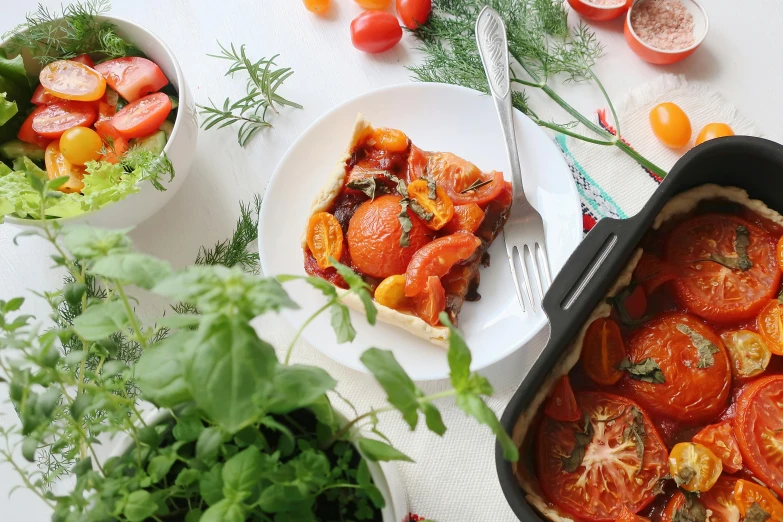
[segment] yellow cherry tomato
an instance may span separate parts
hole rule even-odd
[[[69,162],[75,165],[83,165],[90,161],[96,161],[100,158],[103,145],[101,138],[95,131],[89,128],[76,126],[66,130],[62,135],[59,141],[59,147],[61,152]]]
[[[404,152],[408,147],[408,138],[401,130],[386,128],[376,128],[372,134],[372,138],[374,141],[374,147],[380,150],[391,152]]]
[[[355,0],[362,8],[370,10],[385,9],[389,4],[391,0]]]
[[[747,329],[722,333],[721,337],[728,352],[731,360],[734,377],[740,379],[747,379],[763,373],[766,369],[771,359],[772,353],[760,335]]]
[[[654,107],[651,111],[649,117],[651,126],[654,134],[665,146],[672,148],[678,148],[686,146],[690,140],[692,132],[690,120],[683,110],[675,104],[670,102],[665,102]]]
[[[730,126],[724,123],[709,123],[703,127],[696,138],[695,145],[699,145],[704,142],[716,138],[730,136],[734,136],[734,131]]]
[[[83,167],[75,166],[64,156],[60,150],[58,141],[54,140],[48,145],[45,152],[45,165],[47,174],[50,180],[65,176],[69,176],[68,180],[58,188],[59,191],[67,193],[76,192],[80,192],[84,187],[83,179],[84,175]]]
[[[394,275],[386,278],[379,284],[375,291],[374,298],[377,303],[395,310],[403,310],[409,308],[409,300],[405,295],[405,275]]]
[[[62,99],[82,101],[94,101],[99,99],[104,95],[106,88],[105,77],[92,68],[82,63],[69,60],[59,60],[48,64],[41,70],[39,77],[40,82],[44,89],[51,94]]]
[[[318,14],[322,14],[326,12],[330,4],[330,0],[304,0],[304,4],[307,9],[312,12]]]
[[[712,451],[702,444],[690,442],[683,442],[675,445],[670,454],[669,461],[670,474],[682,489],[692,492],[706,492],[716,483],[723,470],[722,462]]]

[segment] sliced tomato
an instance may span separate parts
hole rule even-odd
[[[408,158],[407,177],[409,183],[416,180],[423,176],[425,177],[428,164],[428,158],[427,153],[415,145],[411,144]]]
[[[446,294],[439,277],[435,276],[428,277],[424,291],[417,295],[414,299],[417,316],[432,326],[438,326],[440,323],[439,314],[445,310],[446,306]]]
[[[484,206],[499,195],[505,186],[505,182],[502,173],[498,172],[483,173],[473,164],[451,153],[438,152],[429,154],[426,175],[435,180],[442,186],[455,205],[463,205],[471,203],[475,203],[480,206]],[[416,173],[410,167],[409,160],[409,175],[412,176]],[[471,190],[472,186],[478,187]]]
[[[743,465],[742,456],[736,439],[731,421],[725,421],[720,423],[706,426],[692,438],[693,442],[700,444],[708,448],[721,460],[725,472],[734,473],[742,469]]]
[[[762,309],[757,318],[757,327],[762,339],[771,352],[779,355],[783,355],[783,304],[777,299],[771,299],[766,306]]]
[[[631,319],[638,320],[644,316],[647,308],[647,297],[644,288],[638,284],[629,295],[625,299],[623,303]]]
[[[444,277],[454,265],[469,258],[482,243],[474,234],[458,233],[436,239],[420,248],[412,257],[406,271],[406,285],[405,292],[408,297],[412,297],[424,291],[428,277],[433,276]]]
[[[545,416],[541,421],[537,435],[535,455],[536,472],[540,486],[549,501],[580,520],[603,521],[615,521],[624,507],[633,513],[638,513],[653,500],[662,480],[668,473],[667,450],[655,427],[641,407],[629,399],[601,392],[576,392],[577,408],[585,412],[586,421],[564,423]],[[574,452],[577,433],[592,434],[584,449],[583,459],[574,461]],[[637,438],[625,435],[628,426],[635,426],[644,431],[644,446],[641,456],[637,452]]]
[[[783,272],[783,236],[781,236],[776,246],[776,257],[779,269]]]
[[[36,115],[42,111],[45,107],[38,107],[30,113],[23,123],[17,135],[17,138],[22,141],[35,144],[43,148],[47,146],[51,140],[36,133],[33,129],[32,122]]]
[[[746,516],[751,508],[755,504],[767,514],[772,522],[780,522],[783,518],[783,505],[768,488],[751,481],[741,479],[736,481],[734,492],[735,502],[742,517]]]
[[[736,408],[737,414],[734,425],[735,433],[745,465],[749,469],[778,495],[783,497],[783,374],[757,379],[740,393]]]
[[[465,205],[458,205],[454,206],[454,214],[451,220],[441,229],[447,234],[452,234],[461,231],[475,233],[481,224],[485,216],[484,212],[476,203],[472,203]]]
[[[626,356],[626,350],[619,327],[614,320],[607,318],[598,318],[589,325],[582,343],[581,362],[586,374],[596,383],[607,386],[615,384],[622,378],[623,374],[618,368],[620,364]]]
[[[69,176],[68,181],[57,189],[66,193],[80,192],[84,187],[83,179],[84,175],[84,171],[83,167],[74,165],[61,153],[58,141],[53,141],[47,147],[45,153],[45,163],[47,174],[50,180],[60,177]]]
[[[329,258],[339,259],[342,257],[343,245],[343,233],[340,224],[334,216],[327,212],[319,212],[312,215],[308,223],[307,236],[307,241],[308,247],[318,263],[319,268],[324,269],[328,268],[332,266],[331,262]]]
[[[629,362],[638,365],[650,359],[660,368],[664,382],[647,382],[635,379],[630,371],[623,382],[630,395],[652,413],[660,417],[677,419],[682,422],[708,422],[717,416],[725,406],[731,387],[731,370],[728,356],[721,340],[711,329],[694,316],[683,313],[674,312],[663,314],[648,322],[631,336],[627,345]],[[713,349],[696,346],[704,343],[711,343]]]
[[[452,219],[455,210],[450,198],[442,188],[436,185],[434,193],[434,198],[430,198],[430,191],[428,183],[421,179],[410,182],[407,188],[409,198],[416,201],[424,210],[432,215],[432,219],[426,222],[427,226],[434,230],[440,230]]]
[[[112,124],[119,134],[127,139],[148,136],[157,130],[166,119],[172,109],[171,99],[165,93],[154,93],[130,103],[117,112],[112,119]]]
[[[620,514],[615,521],[620,522],[650,522],[650,519],[633,513],[623,504]]]
[[[112,105],[106,101],[102,99],[98,105],[98,119],[99,121],[111,119],[116,113],[116,105]]]
[[[766,341],[757,333],[747,330],[725,331],[721,336],[731,360],[734,377],[738,379],[747,379],[757,376],[765,371],[771,359],[772,354]]]
[[[644,252],[633,272],[633,280],[642,286],[647,295],[651,295],[654,291],[662,285],[675,279],[676,275],[674,269],[665,261],[653,254]]]
[[[79,62],[67,60],[58,60],[45,65],[39,75],[40,84],[50,93],[60,98],[78,101],[96,101],[104,95],[106,87],[106,82],[103,76],[95,70]]]
[[[676,270],[677,276],[673,283],[673,291],[679,302],[690,311],[708,320],[719,322],[734,322],[752,318],[763,308],[777,289],[780,279],[780,273],[775,254],[775,240],[764,230],[738,217],[727,214],[705,214],[690,219],[680,224],[670,233],[666,247],[666,259]],[[737,247],[744,226],[749,243],[746,248],[747,258],[753,264],[748,268],[730,268],[720,263],[731,262],[735,266],[740,258]]]
[[[578,409],[575,396],[568,375],[564,375],[558,380],[548,399],[544,412],[549,417],[555,420],[563,422],[577,422],[582,416],[582,412]]]
[[[76,101],[64,101],[41,107],[40,111],[36,110],[32,122],[32,129],[39,135],[49,139],[57,139],[67,130],[73,127],[80,126],[89,127],[95,122],[97,115],[94,104]]]
[[[710,490],[703,493],[690,495],[690,505],[686,505],[687,497],[679,490],[671,497],[660,517],[660,522],[680,522],[686,520],[699,520],[703,514],[708,522],[740,522],[740,513],[734,498],[734,489],[737,479],[728,476],[722,475]],[[695,516],[695,518],[687,516],[689,512]],[[706,518],[709,509],[712,513]]]
[[[31,100],[32,103],[39,106],[45,105],[49,105],[56,102],[65,101],[61,98],[57,97],[50,93],[46,91],[43,86],[39,84],[35,90]]]
[[[677,482],[680,488],[690,492],[707,492],[716,483],[723,470],[722,461],[708,448],[701,444],[693,442],[682,442],[675,445],[671,450],[669,458],[669,473]]]
[[[150,93],[156,92],[168,84],[168,80],[158,65],[148,59],[140,57],[124,57],[106,61],[96,65],[95,69],[105,77],[106,83],[128,102],[133,102]]]
[[[91,57],[87,54],[81,54],[69,60],[83,64],[89,67],[94,68],[95,66],[94,62]]]

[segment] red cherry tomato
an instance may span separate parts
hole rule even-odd
[[[67,60],[59,60],[45,65],[39,75],[41,85],[49,92],[55,96],[68,100],[83,101],[96,101],[104,95],[106,87],[106,81],[100,73],[83,63]]]
[[[653,254],[645,252],[640,259],[633,273],[633,280],[642,285],[646,295],[649,296],[658,288],[662,285],[676,278],[676,274],[673,268],[668,265],[664,260]]]
[[[444,277],[454,265],[469,258],[481,244],[481,240],[472,234],[461,232],[439,238],[425,245],[416,252],[411,259],[406,271],[406,283],[405,294],[409,297],[413,297],[425,290],[428,278],[432,276]]]
[[[105,77],[106,83],[122,97],[129,102],[135,101],[150,93],[158,91],[168,83],[168,79],[157,64],[145,58],[137,57],[124,57],[106,61],[97,65],[94,68]]]
[[[171,100],[165,93],[154,93],[137,100],[125,106],[112,117],[111,121],[118,134],[127,139],[147,136],[156,131],[167,118],[172,108]]]
[[[396,8],[398,15],[401,19],[406,27],[412,30],[416,29],[427,22],[432,9],[432,0],[396,0]]]
[[[563,422],[576,422],[582,417],[582,413],[577,406],[576,399],[570,383],[569,377],[566,375],[559,379],[548,399],[544,412],[549,417],[555,420]]]
[[[33,131],[44,138],[57,139],[67,130],[73,127],[80,126],[89,127],[95,122],[97,115],[95,105],[91,103],[74,101],[64,101],[41,107],[40,111],[36,110],[32,122]]]
[[[21,141],[38,145],[42,148],[46,148],[51,140],[44,137],[36,133],[33,129],[32,122],[36,115],[45,109],[45,107],[37,107],[26,119],[23,123],[16,137]]]
[[[94,62],[88,54],[82,54],[80,55],[70,59],[72,61],[76,62],[81,63],[89,67],[94,68],[95,66]]]
[[[39,106],[43,105],[47,105],[61,101],[65,101],[61,98],[59,98],[48,92],[44,89],[43,85],[39,85],[35,90],[31,100],[32,103]]]
[[[380,53],[388,50],[395,46],[402,38],[402,29],[394,15],[381,11],[366,11],[354,19],[351,24],[351,37],[354,47],[359,50],[370,53]]]

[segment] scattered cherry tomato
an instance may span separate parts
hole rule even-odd
[[[106,83],[128,102],[133,102],[150,93],[158,91],[168,84],[168,80],[159,66],[150,60],[140,57],[124,57],[106,61],[95,66],[95,70],[102,74],[106,78]]]
[[[675,444],[670,453],[669,462],[670,475],[678,480],[679,487],[689,492],[706,492],[716,483],[723,469],[721,460],[708,448],[701,444],[689,442]]]
[[[351,37],[354,47],[362,51],[370,53],[378,53],[386,51],[392,48],[401,40],[403,32],[395,16],[387,12],[374,10],[364,12],[354,19],[351,24]]]
[[[626,356],[626,350],[619,327],[616,322],[608,318],[598,318],[589,325],[582,345],[581,360],[584,371],[592,380],[598,384],[609,386],[615,384],[621,379],[623,374],[618,368],[621,362]]]
[[[423,320],[432,326],[436,326],[440,324],[439,314],[445,310],[446,304],[446,298],[445,291],[439,277],[435,276],[428,276],[424,290],[413,299],[416,304],[416,314]]]
[[[68,100],[83,101],[94,101],[100,99],[104,94],[106,87],[106,82],[103,76],[95,70],[79,62],[64,60],[58,60],[45,65],[39,75],[40,83],[46,91],[57,97]]]
[[[454,214],[451,220],[441,229],[448,234],[452,234],[461,231],[475,233],[481,224],[485,216],[484,212],[476,203],[472,203],[464,205],[454,205]]]
[[[373,130],[372,137],[374,144],[373,146],[378,149],[390,152],[403,152],[408,149],[409,142],[408,138],[401,130],[386,128],[377,128]]]
[[[44,138],[57,139],[68,129],[78,126],[89,127],[95,122],[97,116],[95,105],[90,103],[75,101],[63,101],[41,107],[35,111],[32,121],[32,127],[33,131]]]
[[[355,0],[355,2],[365,9],[372,10],[376,10],[385,9],[389,4],[391,0]]]
[[[406,279],[405,294],[410,297],[415,296],[425,290],[428,278],[433,275],[440,277],[445,276],[454,265],[469,258],[481,244],[481,240],[472,234],[464,233],[458,233],[436,239],[420,248],[412,257],[405,273]]]
[[[582,417],[582,413],[577,406],[576,399],[567,374],[558,380],[548,399],[544,412],[549,417],[555,420],[563,422],[576,422]]]
[[[723,469],[729,473],[734,473],[743,468],[743,461],[739,446],[736,439],[731,421],[725,421],[718,424],[708,425],[692,438],[693,442],[703,445],[712,451],[721,461],[723,465]]]
[[[777,499],[771,491],[763,486],[754,482],[748,480],[740,479],[735,483],[734,498],[737,506],[742,517],[745,517],[748,510],[754,503],[770,516],[770,521],[778,521],[783,520],[783,503]]]
[[[654,107],[651,111],[649,117],[653,132],[658,139],[666,146],[672,148],[677,148],[684,147],[690,140],[692,132],[690,120],[683,110],[676,104],[669,102],[665,102]]]
[[[699,145],[706,141],[717,138],[730,136],[734,136],[734,131],[730,126],[724,123],[709,123],[703,127],[697,136],[695,143],[695,145]]]
[[[328,258],[340,259],[343,252],[343,235],[341,226],[335,216],[327,212],[317,212],[309,220],[306,239],[308,246],[312,254],[315,258],[320,268],[325,269],[333,266]]]
[[[426,222],[427,226],[434,230],[438,230],[444,227],[452,218],[454,214],[454,206],[443,188],[436,186],[435,195],[435,199],[430,199],[430,192],[428,184],[425,180],[420,179],[412,182],[407,188],[408,194],[411,199],[416,201],[425,211],[433,215],[432,219]]]
[[[396,8],[398,15],[408,29],[414,30],[427,22],[432,9],[432,0],[396,0]]]
[[[729,354],[732,363],[733,377],[740,379],[746,379],[757,376],[765,371],[770,361],[772,353],[766,343],[759,334],[748,330],[726,331],[721,336]]]
[[[73,165],[61,152],[57,141],[53,141],[47,147],[45,153],[45,163],[47,174],[50,180],[65,176],[69,177],[68,181],[57,189],[64,193],[80,192],[84,187],[83,179],[84,173],[83,168]]]
[[[112,125],[121,136],[127,139],[147,136],[158,130],[168,116],[172,109],[171,99],[165,93],[155,92],[128,104],[115,114],[111,120]]]
[[[330,4],[330,0],[304,0],[304,4],[307,9],[312,12],[318,14],[322,14],[326,12]]]
[[[83,165],[90,161],[95,161],[100,158],[103,145],[102,141],[98,133],[91,129],[86,127],[75,127],[66,130],[60,138],[59,143],[60,150],[65,157],[74,165]]]
[[[395,310],[404,310],[409,308],[410,303],[404,292],[405,284],[405,279],[404,275],[393,275],[384,279],[377,287],[374,294],[374,298],[377,303]]]

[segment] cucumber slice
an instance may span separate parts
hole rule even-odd
[[[130,141],[130,146],[147,150],[155,154],[159,154],[163,151],[167,141],[167,136],[166,132],[162,130],[159,130],[151,135],[143,138],[135,138]]]
[[[117,99],[116,108],[117,112],[129,103],[124,99],[123,98],[118,96]]]
[[[166,138],[169,139],[173,130],[174,126],[173,122],[166,120],[161,124],[160,129],[162,131],[166,134]]]
[[[27,157],[34,161],[44,161],[45,153],[44,149],[34,144],[28,143],[18,140],[12,140],[0,145],[0,156],[7,159],[12,160],[23,157]]]
[[[173,110],[177,109],[179,104],[178,101],[178,97],[172,95],[168,95],[172,105],[172,110]]]

